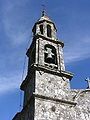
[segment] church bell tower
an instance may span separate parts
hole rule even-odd
[[[33,37],[31,45],[26,54],[28,57],[28,70],[27,75],[25,79],[22,83],[20,88],[24,91],[24,100],[23,107],[22,111],[15,116],[13,120],[57,120],[53,118],[52,117],[56,109],[55,105],[59,102],[59,98],[62,89],[70,89],[70,80],[72,79],[73,75],[73,74],[66,71],[65,70],[64,59],[63,55],[63,51],[64,43],[61,41],[57,39],[56,34],[57,30],[55,24],[46,16],[46,12],[44,10],[42,13],[42,17],[35,23],[33,29],[32,28],[33,36]]]

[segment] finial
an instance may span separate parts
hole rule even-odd
[[[46,10],[42,11],[42,16],[46,16],[46,11],[44,11]]]

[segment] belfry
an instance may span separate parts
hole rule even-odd
[[[60,40],[57,38],[56,34],[57,30],[54,22],[53,22],[46,16],[46,12],[44,10],[42,13],[42,17],[35,23],[32,30],[33,34],[33,37],[32,42],[26,54],[28,58],[28,70],[27,75],[25,79],[22,83],[20,87],[24,92],[24,99],[23,108],[21,112],[17,113],[13,119],[14,120],[85,120],[85,115],[88,115],[86,120],[89,120],[90,116],[88,113],[87,109],[85,109],[87,114],[84,114],[83,108],[85,108],[78,102],[83,101],[81,102],[85,103],[81,96],[83,94],[87,96],[90,95],[89,89],[83,90],[74,90],[70,89],[70,80],[72,79],[73,75],[72,73],[66,71],[65,68],[64,62],[63,51],[64,43]],[[90,105],[90,101],[88,101],[89,107]],[[83,114],[82,116],[79,114]],[[86,98],[89,99],[90,97]],[[87,103],[86,106],[88,107]]]

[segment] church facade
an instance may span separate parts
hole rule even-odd
[[[90,89],[76,90],[78,89],[70,89],[70,82],[74,75],[74,74],[71,73],[66,71],[65,68],[64,62],[63,51],[64,43],[61,41],[57,39],[56,34],[57,30],[55,24],[46,16],[46,12],[44,10],[42,13],[42,17],[36,22],[32,30],[33,32],[33,39],[29,49],[28,50],[26,54],[28,57],[28,70],[27,75],[25,79],[22,83],[20,87],[24,92],[24,98],[23,109],[18,113],[15,116],[12,120],[90,120]]]

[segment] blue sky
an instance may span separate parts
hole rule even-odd
[[[87,83],[84,80],[85,77],[90,77],[90,24],[90,0],[46,0],[48,1],[42,0],[37,0],[39,1],[31,0],[0,0],[0,120],[11,120],[15,113],[19,111],[20,109],[19,104],[20,106],[20,92],[19,88],[20,84],[22,81],[22,77],[23,67],[25,56],[27,46],[31,44],[32,38],[32,28],[34,24],[41,15],[42,9],[42,4],[46,5],[47,16],[55,22],[58,31],[57,33],[57,37],[65,43],[64,52],[66,70],[71,72],[75,74],[75,75],[71,82],[71,88],[82,89],[87,87]],[[27,71],[27,58],[25,68]],[[26,72],[26,70],[24,75],[25,77]]]

